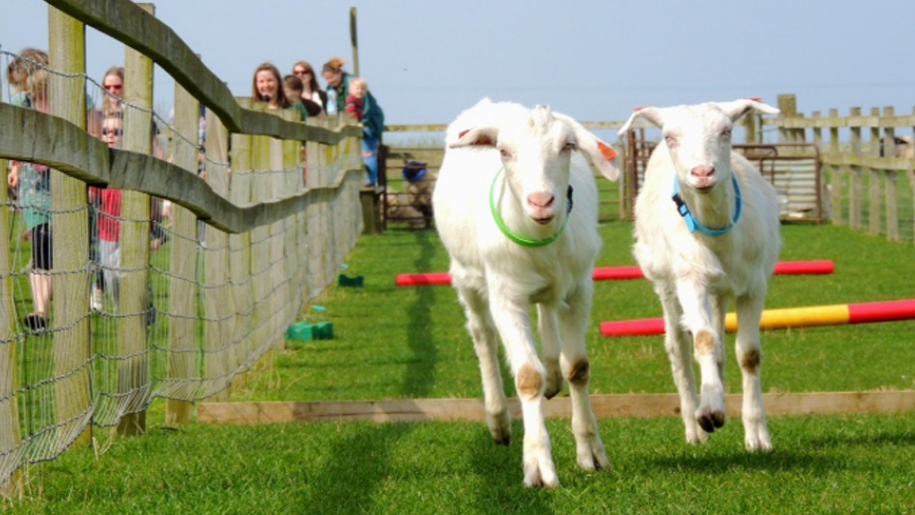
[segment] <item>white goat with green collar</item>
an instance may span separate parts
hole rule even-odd
[[[450,273],[467,317],[467,326],[480,361],[488,426],[495,443],[509,444],[511,421],[499,366],[497,335],[501,337],[521,404],[524,423],[523,465],[525,486],[558,486],[541,403],[558,393],[568,379],[572,406],[572,428],[576,440],[578,465],[586,470],[607,469],[609,465],[591,405],[588,386],[590,369],[585,346],[593,293],[592,270],[602,242],[597,230],[598,198],[594,176],[579,154],[588,158],[609,180],[618,178],[614,151],[572,119],[542,106],[529,109],[514,103],[494,103],[487,98],[460,115],[447,129],[445,155],[433,195],[435,223],[451,259]],[[539,358],[528,311],[536,303],[543,359]]]
[[[644,118],[662,129],[663,141],[655,148],[646,169],[644,184],[635,202],[635,256],[646,276],[651,280],[663,306],[666,332],[665,343],[681,400],[681,413],[688,443],[700,443],[725,423],[725,401],[723,375],[726,352],[723,342],[728,299],[735,299],[738,322],[736,352],[743,378],[743,418],[746,448],[751,451],[772,449],[763,403],[760,378],[761,357],[760,324],[769,279],[777,261],[780,247],[778,198],[775,190],[746,159],[731,149],[732,124],[752,109],[775,114],[779,110],[750,98],[731,102],[661,108],[647,107],[636,110],[620,131],[624,133],[635,119]],[[690,343],[701,374],[701,393],[697,395],[689,353]]]

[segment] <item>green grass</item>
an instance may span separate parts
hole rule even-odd
[[[163,427],[158,404],[147,436],[116,440],[99,459],[89,450],[72,450],[58,460],[30,470],[29,498],[10,511],[22,513],[479,513],[902,513],[915,511],[915,481],[911,471],[915,431],[915,412],[888,416],[778,417],[769,420],[776,451],[752,456],[742,450],[742,427],[734,419],[705,446],[687,447],[679,418],[602,420],[601,431],[614,471],[587,475],[574,466],[574,443],[567,420],[549,420],[561,490],[531,491],[521,488],[521,425],[516,421],[514,443],[508,448],[493,446],[483,423],[363,424],[295,424],[249,427],[192,425],[175,430]],[[318,301],[324,312],[307,307],[303,319],[333,321],[335,340],[291,344],[260,365],[233,391],[233,401],[286,400],[314,401],[452,397],[479,398],[481,394],[478,366],[453,289],[445,287],[396,288],[395,274],[447,270],[447,257],[433,231],[392,231],[382,236],[364,236],[347,262],[347,276],[364,275],[364,288],[332,288]],[[768,392],[844,391],[915,388],[915,321],[764,332],[763,389]],[[901,299],[915,297],[912,243],[895,243],[832,226],[784,225],[782,260],[834,259],[835,275],[772,278],[768,308]],[[659,304],[647,281],[597,282],[589,345],[594,393],[674,392],[661,338],[604,338],[597,329],[600,321],[661,316]],[[615,222],[602,225],[605,246],[599,266],[631,265],[631,224]],[[732,362],[726,374],[730,392],[739,392],[739,372]]]
[[[683,443],[678,419],[604,421],[601,429],[614,470],[586,475],[574,465],[574,441],[564,420],[549,421],[562,488],[546,491],[524,489],[521,485],[521,447],[517,441],[510,447],[493,446],[482,424],[458,423],[393,424],[380,425],[364,423],[222,427],[190,426],[177,432],[159,428],[140,438],[122,439],[97,461],[88,450],[73,451],[43,467],[26,500],[10,513],[160,514],[165,513],[455,514],[754,513],[905,513],[915,509],[915,488],[910,459],[915,441],[911,416],[804,417],[776,418],[771,423],[778,447],[773,453],[753,455],[743,452],[740,431],[729,427],[706,446],[690,447]]]

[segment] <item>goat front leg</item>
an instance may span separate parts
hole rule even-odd
[[[726,419],[723,381],[720,373],[721,357],[723,346],[720,332],[713,322],[713,304],[703,279],[699,277],[688,277],[677,282],[677,295],[683,311],[683,323],[692,334],[694,357],[699,366],[701,375],[700,402],[695,413],[697,422],[706,433],[711,433],[725,424]],[[715,307],[718,308],[723,304],[715,302]]]
[[[736,352],[742,375],[743,402],[742,407],[742,419],[745,431],[745,446],[748,451],[767,451],[772,449],[772,444],[763,403],[760,372],[762,357],[759,326],[764,305],[763,296],[737,298],[738,332],[736,342]]]
[[[511,438],[511,415],[508,409],[502,378],[498,352],[498,341],[496,331],[486,301],[474,289],[458,287],[459,299],[465,310],[468,331],[471,335],[479,363],[481,373],[487,424],[494,443],[509,446]]]
[[[490,282],[490,293],[489,297],[491,314],[505,347],[515,381],[516,388],[521,405],[524,426],[523,455],[524,485],[528,487],[554,487],[559,485],[551,453],[551,442],[546,428],[543,407],[546,376],[546,369],[537,357],[530,321],[529,305],[518,300],[518,296],[507,292]]]
[[[589,471],[610,469],[610,463],[600,436],[597,420],[594,414],[589,391],[590,367],[586,349],[586,333],[589,325],[593,290],[593,283],[587,280],[568,300],[568,305],[559,308],[559,319],[562,338],[561,364],[563,373],[569,381],[572,413],[572,430],[576,440],[577,464],[583,469]]]
[[[680,414],[684,424],[686,441],[690,444],[698,444],[706,442],[708,438],[707,433],[698,425],[696,417],[698,402],[691,358],[689,351],[689,337],[681,325],[682,314],[679,302],[673,290],[668,288],[664,285],[656,285],[656,291],[661,301],[664,312],[665,332],[665,348],[668,354],[674,382],[680,397]]]
[[[547,307],[542,304],[537,304],[539,332],[542,345],[542,360],[546,370],[546,385],[544,394],[547,399],[551,399],[561,391],[564,385],[563,371],[560,366],[559,359],[561,343],[556,310]]]

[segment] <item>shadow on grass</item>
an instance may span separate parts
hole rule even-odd
[[[411,361],[406,370],[402,389],[406,397],[415,398],[427,397],[435,382],[435,364],[438,359],[438,347],[431,334],[431,310],[436,302],[436,287],[416,288],[416,299],[410,307],[410,317],[408,327],[408,345],[415,359]],[[414,262],[414,270],[428,270],[432,263],[432,259],[436,252],[436,247],[430,240],[430,231],[419,231],[415,233],[416,244],[420,250]]]
[[[694,473],[717,474],[728,474],[741,471],[766,472],[777,472],[795,470],[833,470],[844,467],[830,456],[775,450],[767,453],[752,453],[741,451],[726,455],[720,454],[699,456],[682,454],[677,456],[658,457],[646,461],[650,466],[673,471],[682,471]]]

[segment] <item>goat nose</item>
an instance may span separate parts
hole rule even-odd
[[[551,206],[554,200],[554,196],[549,193],[535,193],[528,196],[528,203],[535,207],[540,208],[547,208]]]
[[[708,178],[714,175],[715,171],[714,167],[709,166],[705,165],[701,165],[693,168],[690,173],[694,176],[698,178]]]

